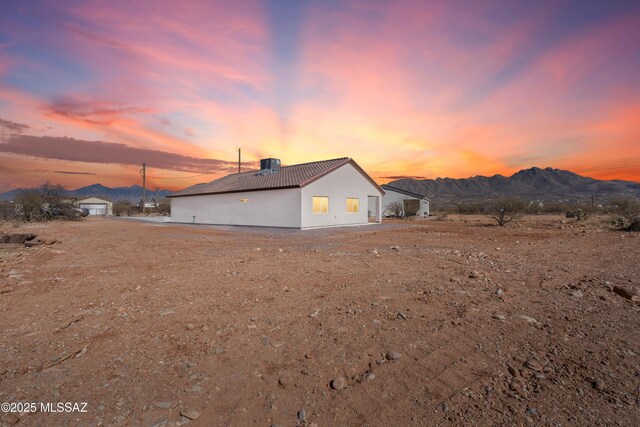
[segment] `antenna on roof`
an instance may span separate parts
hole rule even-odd
[[[238,173],[241,173],[241,148],[238,148]]]

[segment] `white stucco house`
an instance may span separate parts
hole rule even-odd
[[[399,207],[401,207],[401,214],[404,215],[428,216],[430,212],[430,199],[423,195],[385,184],[381,186],[385,193],[382,200],[382,215],[386,217],[395,215],[395,209],[391,209],[391,206],[399,202]]]
[[[366,172],[352,158],[341,158],[280,167],[280,159],[261,159],[260,170],[231,174],[208,183],[197,184],[177,192],[170,194],[172,222],[202,224],[255,226],[306,229],[325,227],[364,225],[381,222],[381,202],[384,192]]]
[[[95,197],[91,197],[86,199],[78,200],[75,204],[80,208],[84,208],[89,210],[89,215],[112,215],[112,203],[111,201]]]

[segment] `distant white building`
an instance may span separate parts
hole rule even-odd
[[[170,195],[172,222],[184,223],[276,227],[303,229],[340,226],[352,226],[381,222],[381,200],[384,192],[366,172],[350,157],[280,167],[280,159],[261,159],[261,169],[228,175],[212,182],[195,185]]]
[[[151,200],[142,201],[144,200],[141,197],[138,202],[137,206],[141,209],[149,210],[156,209],[157,207],[157,203],[153,197]]]
[[[423,195],[385,184],[381,186],[385,193],[382,200],[382,215],[387,217],[396,215],[395,209],[391,208],[397,206],[401,209],[401,215],[406,216],[404,215],[428,216],[430,212],[430,199]]]
[[[89,210],[89,215],[112,215],[112,202],[107,200],[94,197],[84,199],[76,201],[76,206]]]

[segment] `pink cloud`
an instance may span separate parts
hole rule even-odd
[[[0,152],[26,156],[89,163],[141,165],[139,164],[146,163],[151,167],[176,171],[182,171],[206,173],[215,173],[234,171],[237,163],[212,159],[196,158],[162,151],[130,147],[123,144],[98,141],[86,141],[69,138],[43,137],[28,135],[13,135],[5,142],[0,144]]]

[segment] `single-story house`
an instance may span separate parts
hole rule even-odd
[[[375,182],[353,159],[347,157],[280,167],[280,160],[272,158],[260,160],[260,170],[231,174],[208,183],[197,184],[177,192],[170,194],[172,222],[183,223],[275,227],[305,229],[326,227],[362,225],[381,222],[381,200],[384,192]]]
[[[84,199],[76,201],[76,206],[89,210],[89,215],[112,215],[112,202],[110,201],[95,197],[91,197]]]
[[[399,213],[402,216],[409,216],[413,215],[420,216],[428,216],[430,212],[430,199],[423,195],[409,191],[386,184],[381,186],[385,192],[382,201],[383,208],[382,215],[386,217],[395,216]],[[401,212],[396,212],[398,210]]]

